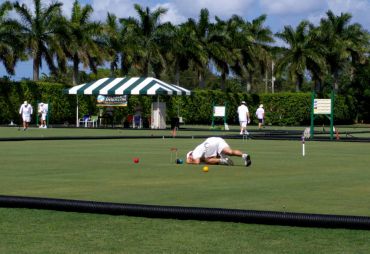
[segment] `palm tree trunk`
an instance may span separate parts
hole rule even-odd
[[[144,64],[143,76],[148,77],[149,77],[149,61],[146,61]]]
[[[115,76],[115,64],[113,60],[110,64],[110,76],[113,77]]]
[[[221,85],[220,86],[222,87],[220,87],[222,91],[225,91],[225,86],[226,76],[225,72],[222,72],[221,77]]]
[[[121,57],[120,61],[121,59],[121,66],[120,71],[122,76],[126,76],[128,74],[128,70],[126,67],[125,69],[124,56],[125,58],[124,54],[121,54],[120,59]]]
[[[250,93],[251,91],[253,81],[253,77],[252,73],[249,73],[247,82],[247,86],[246,89],[247,93]]]
[[[176,60],[175,69],[175,75],[176,85],[180,86],[178,85],[180,85],[179,81],[180,77],[180,73],[179,66],[178,62]]]
[[[78,80],[79,66],[79,60],[77,56],[74,56],[73,61],[73,81],[72,79],[73,85],[77,85],[78,84]]]
[[[320,80],[314,80],[314,90],[316,93],[321,94],[321,84]]]
[[[205,88],[205,84],[202,73],[201,71],[198,71],[198,75],[199,87],[201,88]]]
[[[300,92],[303,82],[303,77],[300,75],[298,75],[296,85],[296,92]]]
[[[300,88],[299,81],[298,82],[297,80],[296,85],[295,91],[297,92],[301,91],[300,90],[299,86]]]
[[[337,69],[335,72],[334,70],[334,82],[333,86],[335,87],[333,87],[335,92],[337,92],[339,88],[339,73]]]
[[[33,61],[33,79],[34,81],[38,81],[39,79],[39,60],[36,56]]]

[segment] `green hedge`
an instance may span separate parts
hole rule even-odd
[[[260,95],[260,103],[264,104],[265,114],[265,123],[273,125],[282,125],[286,126],[291,125],[307,125],[310,121],[310,117],[311,93],[278,93],[276,94],[264,94]],[[256,108],[252,108],[253,112],[255,112]]]
[[[277,93],[275,94],[263,94],[259,95],[259,102],[264,104],[265,114],[266,118],[265,120],[266,124],[286,126],[303,125],[310,125],[310,118],[312,94],[310,93]],[[334,101],[334,120],[335,124],[353,123],[353,119],[355,118],[355,107],[353,99],[349,96],[345,97],[337,95]],[[328,117],[324,115],[319,115],[315,117],[315,124],[329,123]],[[250,106],[250,110],[253,115],[257,108],[259,103]],[[257,120],[254,115],[254,122],[257,123]],[[329,94],[324,98],[330,98],[330,94]]]
[[[247,102],[253,122],[257,123],[255,112],[260,103],[264,104],[266,119],[266,124],[287,126],[292,125],[309,125],[310,121],[311,93],[286,93],[264,94],[259,95],[242,93],[227,93],[217,90],[195,90],[191,96],[159,96],[160,101],[166,102],[167,110],[167,121],[170,122],[171,117],[181,116],[186,119],[186,123],[211,125],[213,105],[227,105],[227,122],[230,124],[238,124],[237,112],[236,111],[242,100]],[[50,103],[51,107],[50,123],[55,124],[62,124],[68,122],[74,124],[76,111],[76,96],[63,94],[62,90],[68,86],[55,83],[29,81],[13,82],[6,80],[0,80],[0,124],[8,124],[12,120],[17,123],[21,122],[18,112],[20,106],[25,99],[36,108],[37,102],[41,101]],[[149,118],[151,110],[151,103],[157,101],[157,96],[135,96],[128,96],[128,107],[122,108],[118,108],[115,112],[115,122],[121,122],[127,114],[133,114],[137,105],[142,107],[144,116]],[[352,97],[335,96],[335,123],[352,123],[355,118],[354,112],[355,104]],[[98,109],[96,106],[96,96],[90,96],[78,95],[80,117],[84,114],[98,114]],[[315,119],[315,125],[329,120],[324,116],[320,116]],[[216,124],[218,120],[222,124],[222,119],[216,119]],[[36,120],[37,119],[33,119],[33,124]],[[326,98],[330,98],[329,94]]]
[[[264,94],[259,95],[242,93],[225,93],[220,91],[202,90],[195,90],[192,96],[186,97],[170,97],[170,103],[166,106],[174,108],[180,108],[179,115],[184,117],[187,122],[197,124],[210,124],[212,120],[212,105],[227,105],[227,122],[230,124],[238,124],[237,108],[242,100],[246,101],[253,121],[256,125],[258,121],[255,115],[255,112],[260,104],[264,104],[266,118],[265,120],[266,124],[286,126],[303,125],[310,125],[311,99],[311,93],[286,93]],[[353,100],[350,96],[345,97],[337,95],[335,99],[334,114],[335,124],[352,123],[355,117],[354,110],[355,106]],[[330,121],[324,116],[320,116],[315,119],[315,124],[320,124]],[[173,116],[177,116],[177,112],[171,112]],[[326,98],[331,98],[329,94]]]
[[[23,101],[27,100],[34,108],[34,112],[32,122],[36,123],[36,117],[37,103],[42,101],[50,104],[50,123],[63,123],[67,121],[73,121],[75,118],[76,100],[75,96],[69,96],[62,93],[62,91],[66,86],[62,84],[43,82],[23,81],[19,82],[15,82],[0,80],[0,105],[1,109],[0,114],[0,122],[3,124],[8,124],[12,120],[16,123],[20,123],[19,108]],[[80,102],[80,108],[87,108],[87,106],[92,99],[87,96],[81,97]]]

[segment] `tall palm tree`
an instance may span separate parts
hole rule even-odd
[[[234,27],[232,22],[226,22],[217,17],[216,18],[216,23],[210,26],[207,44],[207,49],[208,55],[210,59],[214,64],[218,71],[221,72],[221,89],[225,91],[225,85],[226,79],[230,72],[230,66],[233,65],[236,60],[239,56],[239,49],[233,46],[233,41],[232,32],[234,31]]]
[[[136,42],[136,38],[132,30],[136,27],[136,21],[132,18],[125,18],[123,19],[119,19],[120,25],[121,23],[121,28],[119,32],[119,36],[121,44],[120,46],[121,48],[119,53],[120,57],[120,72],[122,76],[126,76],[130,70],[135,69],[140,69],[138,63],[137,64],[139,58],[138,55],[142,55],[141,51],[142,47]]]
[[[7,15],[10,10],[12,10],[12,4],[8,1],[7,1],[0,5],[0,60],[3,64],[8,74],[14,75],[16,61],[23,55],[24,45],[22,42],[20,34],[20,27],[19,23],[14,20],[9,19]]]
[[[328,74],[328,65],[325,58],[327,51],[326,45],[322,44],[320,41],[321,32],[319,27],[315,27],[310,24],[310,29],[309,33],[310,41],[310,47],[315,49],[318,56],[317,57],[316,61],[311,60],[307,62],[307,68],[311,75],[311,80],[313,81],[313,85],[312,89],[319,94],[323,92],[323,86],[325,79]]]
[[[135,48],[135,55],[132,54],[132,50],[127,48],[129,54],[123,56],[123,58],[131,58],[125,60],[133,62],[136,67],[143,76],[149,76],[150,70],[156,69],[160,70],[164,68],[165,62],[164,56],[161,52],[161,46],[159,42],[160,38],[160,34],[164,28],[163,24],[160,24],[160,17],[167,12],[167,9],[159,7],[152,12],[147,6],[144,10],[139,4],[135,4],[134,7],[139,17],[139,19],[131,17],[120,20],[124,28],[125,33],[125,41]],[[160,71],[156,71],[155,75],[158,76]]]
[[[339,88],[339,76],[346,63],[352,61],[360,61],[364,59],[365,48],[368,43],[368,39],[366,37],[366,33],[359,24],[349,24],[352,16],[348,13],[343,13],[339,16],[336,16],[332,11],[328,11],[326,18],[321,19],[319,28],[321,33],[318,38],[320,43],[326,47],[326,52],[325,56],[331,72],[334,82],[333,87],[336,92]]]
[[[253,78],[256,73],[262,73],[266,71],[266,66],[271,60],[270,46],[268,45],[274,41],[273,36],[271,30],[264,24],[266,20],[267,16],[266,15],[262,15],[249,22],[241,21],[241,32],[239,36],[239,43],[241,51],[242,59],[241,63],[244,67],[247,73],[248,81],[247,88],[247,92],[249,92],[253,83]]]
[[[248,80],[247,85],[247,92],[249,92],[253,83],[253,78],[256,73],[262,72],[267,68],[265,68],[267,60],[270,56],[268,43],[273,42],[272,32],[269,28],[264,26],[266,18],[265,14],[255,19],[250,22],[246,21],[241,17],[237,15],[233,15],[227,22],[227,33],[230,40],[228,43],[228,50],[231,54],[232,58],[229,62],[230,68],[235,74],[244,80]]]
[[[208,48],[209,34],[211,23],[209,17],[209,13],[208,9],[201,9],[200,12],[198,22],[193,19],[188,19],[186,25],[190,27],[195,33],[199,42],[202,46],[201,50],[205,51],[199,55],[207,54],[207,61],[196,61],[194,66],[198,74],[199,87],[204,88],[205,86],[204,76],[208,67],[209,61],[209,52]]]
[[[72,61],[73,65],[73,83],[74,85],[78,84],[79,78],[79,66],[82,62],[84,68],[90,68],[95,74],[97,71],[97,65],[102,64],[105,56],[103,49],[103,43],[100,37],[102,31],[102,27],[100,23],[90,21],[90,19],[93,9],[90,5],[81,6],[78,0],[75,0],[72,8],[72,12],[70,20],[65,22],[67,33],[67,37],[63,42],[63,47],[66,57]]]
[[[118,68],[119,59],[119,55],[121,51],[122,45],[121,47],[122,43],[120,36],[120,29],[117,17],[113,14],[108,13],[107,16],[105,24],[103,26],[103,35],[102,37],[105,50],[110,63],[110,67],[111,75],[113,78],[115,72]]]
[[[234,15],[229,19],[223,23],[225,27],[227,36],[224,37],[224,44],[229,52],[229,56],[227,62],[227,66],[223,67],[228,68],[227,72],[232,72],[238,76],[242,77],[245,76],[246,70],[244,63],[242,52],[243,47],[244,47],[246,42],[243,31],[245,27],[245,22],[240,16]],[[220,22],[218,18],[216,18],[216,26],[220,26]]]
[[[56,39],[57,29],[60,23],[62,2],[54,2],[47,6],[43,6],[40,0],[33,0],[34,8],[33,12],[24,4],[20,4],[18,1],[14,3],[14,8],[20,17],[21,21],[22,37],[26,44],[27,53],[33,60],[33,80],[39,80],[39,70],[42,65],[42,60],[45,60],[52,73],[55,73],[57,70],[53,61],[53,55],[62,53],[59,45],[59,41]]]
[[[277,72],[282,72],[283,70],[287,70],[288,74],[292,81],[296,83],[296,91],[300,91],[303,83],[305,74],[309,66],[318,66],[323,69],[325,64],[322,56],[313,42],[313,39],[310,35],[310,25],[308,21],[303,21],[296,27],[298,28],[294,29],[290,26],[285,26],[283,32],[275,34],[277,37],[281,38],[284,42],[288,44],[288,48],[282,48],[282,58],[278,60],[276,67]]]
[[[172,31],[170,38],[170,43],[167,44],[168,53],[167,58],[168,62],[172,65],[175,73],[175,84],[179,85],[180,76],[180,72],[188,69],[192,63],[199,66],[207,62],[207,55],[206,55],[202,45],[199,41],[194,30],[186,23],[184,23],[178,26],[173,26]]]

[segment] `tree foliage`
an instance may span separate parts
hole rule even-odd
[[[161,19],[168,10],[160,7],[153,10],[136,4],[134,6],[137,16],[122,18],[109,13],[104,23],[90,21],[94,11],[90,4],[82,5],[78,0],[74,1],[70,19],[64,16],[61,10],[63,3],[55,1],[47,5],[41,0],[33,0],[32,5],[28,6],[17,1],[13,4],[6,1],[0,5],[0,61],[9,75],[14,75],[16,61],[33,60],[33,80],[39,80],[39,69],[45,61],[51,71],[50,77],[43,76],[42,80],[52,80],[75,84],[98,76],[98,68],[103,69],[109,64],[109,76],[153,76],[189,88],[209,89],[233,92],[261,93],[270,91],[287,92],[295,92],[315,90],[320,96],[324,96],[333,89],[339,94],[350,94],[357,104],[366,107],[367,93],[369,89],[368,74],[368,67],[370,48],[369,32],[364,30],[360,24],[350,22],[352,18],[350,13],[334,14],[330,9],[316,26],[306,21],[300,22],[296,27],[286,26],[279,32],[274,35],[265,24],[268,16],[262,15],[250,21],[236,15],[224,20],[218,17],[213,17],[206,8],[200,10],[198,19],[190,18],[183,23],[175,25],[169,22],[161,23]],[[369,116],[363,109],[358,109],[356,118]],[[11,20],[8,13],[13,7],[18,17]],[[285,45],[279,46],[274,44],[275,39],[281,39]],[[93,71],[94,75],[86,75],[85,70]]]

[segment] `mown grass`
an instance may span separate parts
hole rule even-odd
[[[70,213],[51,211],[44,211],[21,209],[0,209],[0,253],[7,253],[108,253],[224,253],[369,253],[370,232],[358,230],[305,228],[217,222],[191,221],[182,221],[166,219],[154,219],[118,216]]]
[[[69,136],[71,137],[82,136],[80,137],[95,136],[99,137],[104,136],[172,136],[172,132],[169,128],[162,130],[143,129],[121,128],[108,128],[104,129],[94,128],[86,128],[82,127],[78,128],[53,128],[53,125],[48,129],[40,129],[33,126],[25,132],[20,128],[16,127],[0,128],[0,138],[7,138],[11,137],[20,138],[35,137],[40,138]],[[229,125],[229,130],[223,130],[223,126],[218,125],[213,128],[211,126],[197,125],[184,125],[176,132],[176,136],[208,135],[225,136],[239,134],[240,127],[235,125]],[[370,137],[370,130],[369,126],[362,125],[364,126],[335,126],[339,131],[340,137],[346,137],[349,135],[356,137]],[[281,131],[299,131],[303,132],[307,126],[292,126],[288,127],[284,126],[265,126],[260,130],[255,125],[247,126],[252,135]],[[329,137],[330,135],[330,126],[317,126],[313,129],[318,133],[314,135]]]
[[[300,141],[227,140],[232,147],[246,151],[252,155],[252,168],[245,168],[239,158],[235,159],[236,167],[212,166],[207,174],[201,171],[202,166],[173,164],[170,147],[178,147],[180,157],[184,158],[186,152],[203,140],[167,138],[166,139],[75,140],[0,142],[0,194],[91,200],[126,203],[228,208],[369,216],[370,173],[368,169],[370,162],[370,143],[306,142],[306,156],[302,158]],[[1,208],[0,213],[0,253],[181,253],[366,253],[370,248],[370,231],[357,230],[305,228],[230,223],[169,220],[32,210]],[[141,158],[138,164],[131,162],[134,157]],[[75,135],[74,130],[69,129],[70,135]],[[107,135],[103,129],[99,135]]]

